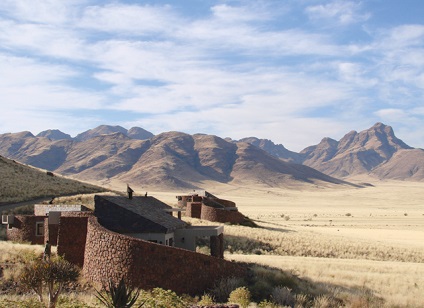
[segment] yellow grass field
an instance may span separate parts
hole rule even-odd
[[[385,301],[384,307],[424,307],[424,183],[390,181],[386,182],[373,181],[371,186],[356,188],[341,186],[336,188],[280,189],[262,187],[248,188],[233,187],[228,185],[216,186],[208,186],[205,182],[205,188],[219,197],[235,201],[240,211],[254,220],[265,229],[250,229],[245,227],[225,226],[226,237],[237,237],[242,244],[234,248],[231,254],[227,253],[225,257],[235,260],[254,262],[290,270],[299,276],[341,290],[367,290]],[[170,204],[176,204],[175,193],[148,192]],[[272,246],[271,251],[262,250],[259,255],[248,250],[249,242],[256,242],[256,246]]]

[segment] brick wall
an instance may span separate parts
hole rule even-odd
[[[196,253],[186,250],[157,244],[126,236],[107,230],[100,225],[95,217],[90,217],[88,221],[85,260],[83,270],[84,276],[92,281],[105,282],[109,279],[118,280],[122,277],[136,286],[146,289],[159,287],[181,293],[199,294],[213,286],[214,282],[222,277],[246,275],[246,269],[239,264],[221,259]]]
[[[32,244],[44,244],[44,235],[40,236],[36,236],[36,222],[44,222],[45,216],[21,215],[17,215],[14,217],[14,221],[12,229],[7,228],[7,239],[12,241],[25,242],[29,242]]]
[[[74,212],[68,212],[60,217],[59,229],[57,241],[58,244],[57,251],[59,255],[64,256],[65,259],[74,264],[78,265],[82,267],[84,263],[84,256],[86,243],[87,231],[87,226],[88,214],[81,212],[82,213]]]
[[[186,216],[200,219],[201,215],[201,210],[202,204],[200,203],[192,203],[188,202],[186,208]]]
[[[222,209],[211,207],[204,204],[202,204],[201,211],[201,219],[207,220],[215,222],[219,222],[224,223],[228,222],[234,224],[238,224],[244,221],[245,218],[244,215],[237,211],[229,211]]]

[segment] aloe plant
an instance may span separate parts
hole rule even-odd
[[[104,288],[104,291],[102,292],[96,290],[96,298],[103,304],[108,308],[130,308],[135,305],[140,294],[140,291],[131,287],[126,284],[123,278],[121,278],[120,282],[116,285],[111,279],[108,284],[108,289]],[[144,302],[136,306],[139,307],[143,307]]]

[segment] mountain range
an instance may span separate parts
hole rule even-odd
[[[179,132],[167,132],[156,135],[137,127],[127,130],[123,127],[103,125],[73,137],[57,130],[48,130],[35,136],[29,132],[0,134],[0,155],[37,167],[87,180],[115,179],[148,187],[188,188],[197,188],[207,181],[248,185],[265,185],[271,187],[287,187],[300,184],[305,185],[323,185],[346,184],[350,176],[365,174],[384,179],[423,180],[424,150],[411,148],[395,136],[392,127],[379,123],[369,129],[359,133],[352,131],[338,141],[326,137],[317,145],[311,146],[298,153],[287,150],[283,145],[277,145],[269,140],[252,137],[239,140],[223,139],[213,135],[197,134],[191,135]]]

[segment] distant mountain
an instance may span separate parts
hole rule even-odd
[[[241,142],[246,142],[251,144],[265,151],[274,156],[286,161],[293,162],[300,162],[301,160],[299,154],[291,151],[287,149],[281,144],[274,144],[271,140],[265,139],[259,139],[255,137],[248,137],[238,140]]]
[[[116,133],[121,133],[126,136],[133,139],[138,139],[143,140],[148,139],[154,136],[152,133],[138,127],[134,127],[128,130],[120,126],[101,125],[97,127],[86,131],[77,135],[75,138],[76,141],[85,141],[101,135],[106,135]]]
[[[176,132],[163,133],[146,140],[140,140],[132,139],[120,132],[109,134],[103,134],[78,142],[66,140],[53,141],[47,138],[20,133],[0,135],[0,152],[12,158],[19,158],[23,162],[45,167],[51,162],[49,170],[67,175],[74,175],[81,179],[94,180],[112,178],[144,186],[183,188],[199,188],[206,181],[215,181],[223,183],[230,183],[262,185],[273,187],[289,187],[295,185],[323,184],[328,185],[348,183],[333,178],[306,166],[285,162],[248,143],[240,142],[236,143],[228,142],[216,136],[196,134],[192,135]]]
[[[328,138],[324,138],[318,145],[309,147],[300,152],[303,164],[307,165],[329,175],[339,177],[344,177],[361,174],[371,174],[374,169],[390,161],[396,152],[403,150],[412,150],[412,147],[409,146],[395,136],[392,128],[381,123],[378,123],[369,129],[360,132],[352,131],[347,134],[339,141]],[[387,175],[385,178],[392,178]]]
[[[286,161],[292,161],[306,165],[322,172],[328,175],[339,178],[346,178],[357,175],[365,174],[383,179],[417,180],[419,181],[424,180],[424,176],[422,168],[424,160],[424,151],[419,149],[412,148],[396,137],[392,128],[381,123],[377,123],[369,129],[360,132],[352,131],[348,133],[339,141],[326,137],[318,144],[306,148],[299,153],[289,151],[281,145],[275,145],[273,142],[266,139],[258,139],[253,137],[241,139],[266,151],[270,154]]]
[[[0,203],[8,203],[26,201],[38,198],[49,197],[73,194],[90,193],[106,191],[105,189],[96,186],[60,176],[13,161],[4,157],[0,156],[0,185]]]
[[[38,137],[44,137],[48,138],[52,140],[72,140],[72,137],[68,134],[66,134],[56,129],[52,130],[51,129],[40,132],[37,136]]]
[[[150,132],[142,128],[138,127],[133,127],[127,131],[127,136],[132,139],[135,139],[144,140],[152,138],[154,135]]]
[[[0,154],[34,166],[68,175],[75,175],[84,179],[99,179],[112,178],[147,186],[186,187],[197,187],[206,181],[215,181],[223,183],[250,183],[274,187],[294,185],[296,183],[343,183],[338,178],[347,178],[358,175],[368,175],[383,179],[391,179],[424,181],[424,150],[412,148],[396,137],[392,128],[381,123],[377,123],[369,129],[359,132],[351,131],[338,141],[330,138],[323,138],[319,144],[308,147],[298,153],[287,150],[283,145],[274,143],[270,140],[251,137],[235,141],[229,138],[225,140],[216,136],[201,134],[190,135],[177,132],[162,133],[156,136],[140,128],[125,129],[119,126],[111,126],[103,125],[78,135],[75,139],[58,139],[36,136],[29,132],[0,135]]]
[[[125,135],[127,134],[127,130],[124,128],[120,126],[101,125],[93,129],[88,130],[82,133],[78,134],[75,138],[76,141],[85,141],[101,135],[106,135],[114,133],[121,133]]]

